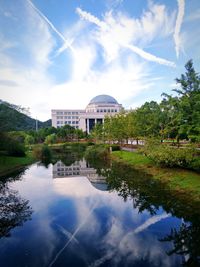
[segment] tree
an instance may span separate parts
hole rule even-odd
[[[181,139],[190,138],[193,136],[200,137],[200,77],[198,73],[194,69],[192,60],[190,60],[185,64],[186,73],[181,75],[181,78],[175,78],[176,82],[180,85],[180,89],[173,89],[179,95],[175,97],[165,94],[163,94],[164,98],[161,105],[165,112],[168,112],[167,121],[165,128],[166,132],[170,135],[176,135],[177,140]]]

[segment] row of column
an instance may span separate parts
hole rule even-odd
[[[90,131],[89,126],[89,118],[87,118],[86,121],[87,125],[86,130],[87,128],[87,133],[91,132]],[[97,118],[95,118],[95,126],[97,123]],[[102,124],[104,124],[104,118],[100,118],[102,119]]]

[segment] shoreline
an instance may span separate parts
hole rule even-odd
[[[1,156],[0,159],[0,179],[4,177],[2,176],[6,176],[16,171],[20,171],[20,169],[22,169],[27,166],[32,164],[37,161],[32,157],[33,156],[28,154],[24,157],[19,157],[5,156]]]
[[[151,160],[145,156],[136,152],[124,151],[113,151],[111,155],[111,159],[120,163],[126,164],[139,171],[139,170],[149,175],[154,179],[158,180],[161,182],[166,184],[169,188],[169,189],[174,191],[178,193],[189,193],[194,200],[200,200],[200,174],[193,171],[188,170],[179,168],[163,168],[158,166]]]

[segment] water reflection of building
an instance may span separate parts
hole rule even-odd
[[[97,174],[97,171],[93,168],[91,168],[85,160],[79,160],[81,161],[76,161],[72,164],[70,166],[66,166],[62,161],[58,161],[57,163],[53,165],[53,178],[69,178],[73,177],[82,176],[87,177],[90,182],[91,182],[93,186],[99,190],[103,190],[103,191],[107,190],[106,178]]]

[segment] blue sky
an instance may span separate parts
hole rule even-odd
[[[0,0],[0,98],[15,104],[30,108],[31,115],[45,121],[50,118],[50,110],[56,108],[84,108],[93,97],[99,94],[108,94],[113,96],[126,108],[134,108],[140,106],[146,101],[160,101],[162,92],[172,93],[172,89],[176,87],[174,79],[183,73],[185,63],[192,57],[196,71],[200,71],[200,0],[86,0],[8,0],[10,1]]]

